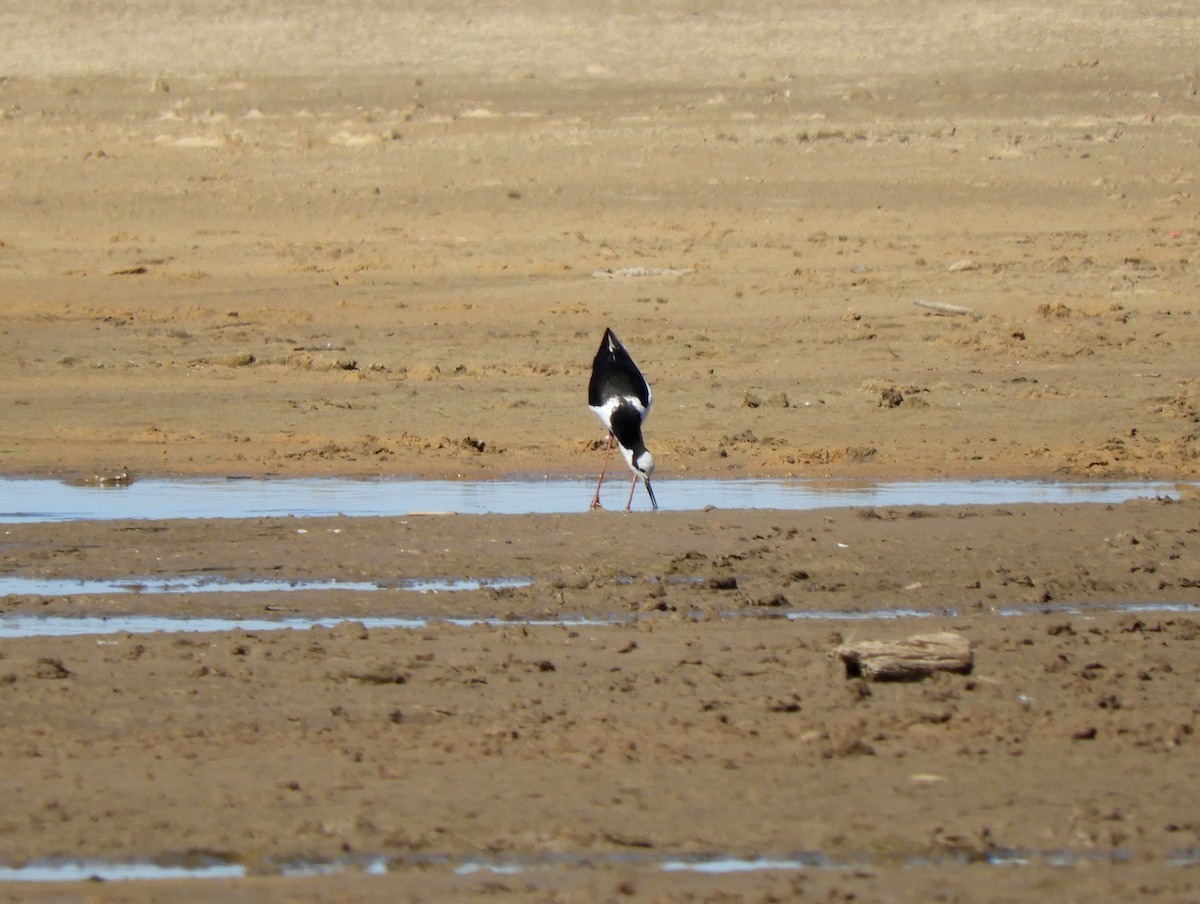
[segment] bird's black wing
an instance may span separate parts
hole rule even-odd
[[[610,329],[606,329],[604,337],[594,360],[592,373],[589,385],[589,406],[601,407],[610,399],[616,396],[635,398],[641,403],[644,409],[649,409],[651,394],[648,384],[625,348]]]

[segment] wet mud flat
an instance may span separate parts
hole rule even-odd
[[[250,875],[269,875],[290,863],[319,864],[362,856],[388,858],[389,873],[426,882],[430,872],[464,889],[565,877],[593,859],[617,883],[663,871],[661,862],[718,856],[783,860],[796,851],[816,851],[851,874],[933,861],[977,863],[976,880],[1003,885],[1009,873],[986,858],[1009,850],[1030,851],[1037,867],[1062,853],[1058,882],[1078,871],[1108,870],[1123,880],[1127,863],[1156,864],[1166,882],[1185,883],[1194,867],[1173,864],[1194,850],[1193,747],[1197,623],[1189,618],[1108,615],[1084,620],[1038,615],[1020,621],[946,620],[935,626],[962,632],[974,642],[977,667],[970,676],[941,676],[916,684],[865,684],[827,657],[835,632],[808,623],[644,620],[635,626],[573,629],[516,626],[368,632],[360,629],[60,640],[49,649],[32,641],[6,643],[5,787],[12,855],[17,861],[77,853],[110,859],[194,857],[244,865]],[[829,870],[759,870],[769,888]],[[885,632],[904,634],[931,626],[900,621]]]
[[[1200,602],[1196,541],[1200,500],[1189,490],[1177,496],[1109,504],[980,506],[875,506],[790,512],[761,510],[543,515],[415,515],[399,518],[291,518],[84,521],[0,525],[0,571],[16,586],[103,587],[112,581],[112,592],[6,593],[4,607],[12,615],[153,614],[171,616],[396,616],[439,618],[617,618],[651,612],[692,618],[747,612],[766,615],[812,611],[949,610],[962,615],[1007,608]]]
[[[1140,496],[1125,504],[856,506],[800,511],[717,511],[625,516],[606,513],[536,516],[289,517],[11,522],[3,528],[0,638],[130,633],[300,630],[354,621],[365,627],[418,629],[440,622],[464,627],[514,624],[579,628],[632,624],[649,612],[685,619],[776,618],[829,624],[977,614],[1016,618],[1036,613],[1090,616],[1102,612],[1187,614],[1199,611],[1187,548],[1191,486],[1178,484],[1178,496]],[[953,549],[958,568],[947,570],[922,558],[939,549]],[[1071,485],[1065,496],[1105,498],[1109,488]],[[883,488],[856,491],[842,501],[893,495]],[[1074,555],[1074,569],[1063,575],[1056,553]],[[1033,484],[1036,493],[1065,495],[1060,486]],[[1030,547],[1045,551],[1031,560]]]
[[[401,888],[412,898],[733,895],[856,895],[858,900],[924,900],[936,888],[971,896],[1087,889],[1108,900],[1152,890],[1184,900],[1196,890],[1196,679],[1200,671],[1200,616],[1171,609],[1200,603],[1196,555],[1198,502],[1189,499],[1102,505],[867,508],[802,512],[718,511],[617,515],[201,520],[4,525],[4,571],[66,578],[206,574],[285,580],[526,577],[526,586],[429,593],[401,590],[7,596],[5,615],[155,614],[417,616],[429,620],[411,629],[371,629],[353,621],[305,630],[10,638],[0,641],[0,773],[6,858],[13,866],[52,858],[237,864],[246,877],[73,885],[125,899],[228,897],[351,895],[383,901]],[[974,669],[901,684],[854,679],[831,653],[840,643],[947,630],[969,639]],[[864,620],[790,618],[808,610],[870,611]],[[63,885],[22,882],[16,895],[53,896]],[[438,618],[503,616],[508,622],[456,626]],[[726,857],[760,867],[701,869]],[[596,623],[530,624],[573,615]],[[1158,608],[1119,612],[1133,601]]]

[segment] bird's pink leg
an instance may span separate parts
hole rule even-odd
[[[605,458],[592,502],[589,508],[593,510],[601,507],[600,500],[600,492],[603,479],[604,478],[608,462],[614,442],[614,435],[610,432],[607,439]]]
[[[634,493],[639,478],[635,475],[632,483],[630,493],[625,510],[627,512],[631,511],[631,506]]]

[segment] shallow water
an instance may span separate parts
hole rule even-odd
[[[17,867],[0,866],[0,881],[51,882],[66,882],[100,880],[109,881],[181,879],[243,878],[248,874],[242,864],[218,862],[195,865],[162,865],[151,862],[116,862],[93,860],[52,860],[36,862]]]
[[[349,872],[382,874],[407,868],[449,867],[456,875],[515,875],[554,869],[587,867],[597,864],[617,864],[672,873],[686,872],[719,875],[766,871],[794,872],[812,870],[871,868],[874,862],[869,856],[836,858],[819,852],[803,852],[777,856],[741,857],[722,855],[679,855],[630,852],[621,854],[599,853],[587,855],[558,854],[458,858],[434,856],[401,857],[369,856],[323,861],[293,861],[261,865],[253,874],[287,876],[328,875]],[[150,861],[55,860],[35,861],[22,866],[0,866],[0,881],[42,882],[102,880],[109,881],[178,879],[247,878],[253,872],[243,864],[212,859],[199,863],[157,863]],[[924,866],[955,862],[1001,867],[1041,865],[1059,867],[1088,864],[1129,862],[1131,855],[1122,849],[1095,851],[998,849],[977,854],[949,855],[937,858],[914,856],[899,861],[906,866]],[[1189,849],[1169,853],[1163,861],[1166,867],[1188,867],[1200,864],[1200,851]]]
[[[316,627],[328,628],[349,622],[358,623],[369,629],[422,629],[436,623],[467,627],[482,625],[548,627],[608,626],[633,623],[638,617],[627,614],[604,616],[565,615],[556,617],[529,617],[342,616],[262,618],[181,617],[118,614],[109,616],[0,615],[0,638],[55,637],[89,635],[247,631],[306,630]],[[741,611],[719,613],[720,618],[755,618],[785,621],[862,621],[959,617],[960,611],[953,608],[927,610],[901,609],[783,611],[769,614]],[[1083,616],[1104,612],[1157,613],[1200,613],[1200,605],[1187,603],[1131,603],[1105,605],[1008,608],[994,610],[992,614],[1002,617],[1018,617],[1037,614],[1059,613]]]
[[[13,615],[0,616],[0,638],[42,637],[117,634],[226,632],[236,630],[259,632],[278,630],[306,630],[317,627],[331,628],[351,621],[370,629],[394,628],[405,629],[420,629],[437,622],[466,627],[478,625],[578,626],[615,624],[617,620],[567,616],[553,619],[510,619],[494,617],[459,618],[441,618],[385,616],[349,616],[257,618],[185,617],[122,614],[109,616],[33,616]]]
[[[0,523],[49,522],[84,520],[309,516],[399,516],[423,512],[452,512],[466,514],[554,514],[586,511],[595,485],[591,480],[355,480],[335,478],[142,480],[120,487],[77,486],[51,480],[0,478]],[[1158,482],[1069,483],[995,480],[867,482],[846,480],[664,479],[654,482],[662,510],[693,511],[707,508],[804,510],[840,507],[1048,503],[1119,503],[1133,498],[1172,495],[1189,484]],[[612,509],[623,508],[629,485],[622,479],[605,485],[604,503]],[[648,504],[644,492],[634,497],[634,511],[644,511]]]
[[[291,581],[261,579],[227,580],[214,576],[180,576],[144,578],[93,579],[71,578],[46,578],[0,575],[0,597],[19,595],[58,596],[137,593],[152,594],[281,592],[336,590],[346,592],[366,592],[392,590],[425,593],[455,592],[488,588],[502,589],[527,586],[533,582],[524,578],[474,579],[412,579],[377,582],[370,581],[296,580]]]

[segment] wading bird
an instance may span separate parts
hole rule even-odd
[[[606,329],[601,345],[595,357],[589,387],[588,405],[608,430],[605,458],[591,506],[592,510],[600,507],[600,490],[614,442],[618,445],[634,477],[625,511],[630,510],[638,479],[643,480],[654,509],[658,507],[650,481],[654,468],[654,461],[642,438],[641,426],[648,414],[651,403],[650,387],[625,348],[610,329]]]

